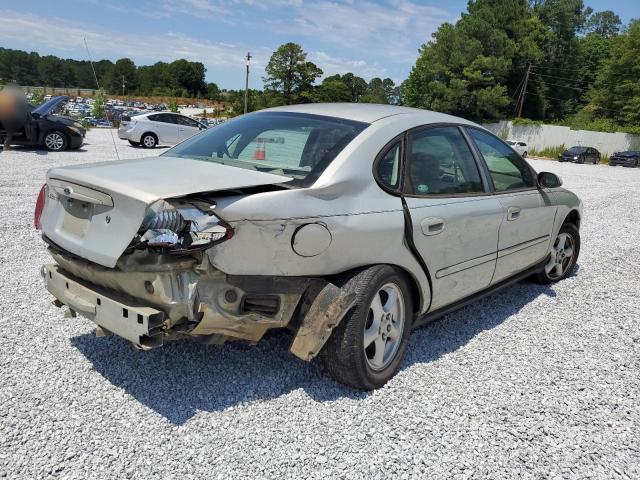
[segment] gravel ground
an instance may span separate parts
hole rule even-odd
[[[47,168],[114,158],[113,147],[108,131],[91,130],[83,151],[54,153],[22,149],[0,153],[0,303],[0,477],[85,479],[142,478],[475,478],[640,478],[640,303],[637,299],[640,269],[640,170],[532,160],[535,169],[555,171],[584,200],[583,243],[577,274],[551,287],[523,283],[490,297],[413,333],[402,371],[385,387],[372,393],[355,393],[324,378],[316,364],[304,364],[287,352],[287,337],[275,334],[254,347],[227,346],[223,348],[178,342],[150,352],[137,352],[119,338],[94,338],[92,323],[82,318],[64,319],[44,289],[37,270],[48,259],[43,243],[32,227],[33,205]],[[150,154],[116,139],[122,157],[136,157]]]

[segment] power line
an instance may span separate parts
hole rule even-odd
[[[98,81],[97,75],[94,66],[86,39],[84,36],[83,39],[86,49],[88,57],[93,73],[95,81],[99,91],[102,96],[102,89]],[[120,160],[119,154],[113,133],[112,128],[109,128],[115,153],[118,160]]]
[[[584,93],[589,90],[587,89],[589,88],[582,88],[559,84],[549,82],[545,80],[541,80],[543,81],[545,85],[549,85],[570,89],[575,90]],[[615,96],[625,100],[632,100],[636,98],[635,96],[628,96],[612,93],[608,93],[608,95],[613,96]]]
[[[569,100],[567,99],[563,99],[546,95],[543,95],[529,91],[526,92],[529,94],[540,98],[547,99],[561,101],[563,102]],[[623,113],[619,110],[609,109],[602,107],[596,107],[600,110],[603,110],[616,113]]]
[[[545,65],[539,65],[541,64],[535,65],[536,64],[532,65],[532,68],[536,69],[549,70],[568,71],[569,72],[580,72],[580,69],[575,69],[556,67],[552,67]]]

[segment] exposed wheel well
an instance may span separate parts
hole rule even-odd
[[[408,284],[411,290],[411,293],[414,301],[413,304],[415,311],[414,313],[419,313],[423,307],[424,298],[422,291],[416,278],[406,269],[398,265],[392,264],[387,264],[401,271],[405,275]],[[341,273],[341,274],[335,276],[338,285],[365,269],[375,266],[375,264],[354,268]],[[431,288],[430,283],[429,286]]]
[[[145,132],[140,136],[140,141],[142,141],[142,140],[145,136],[149,135],[153,136],[156,140],[156,141],[158,140],[158,136],[153,132],[149,131]]]
[[[579,230],[580,226],[580,215],[577,210],[572,210],[566,217],[563,223],[564,224],[568,224],[566,223],[572,224],[578,228]]]

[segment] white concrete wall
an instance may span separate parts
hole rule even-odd
[[[496,123],[482,125],[496,135],[506,128],[508,132],[508,139],[524,140],[530,148],[538,150],[563,145],[567,148],[574,146],[589,146],[598,149],[601,153],[610,155],[614,152],[632,149],[633,145],[637,148],[640,143],[640,136],[619,132],[611,133],[581,130],[573,130],[569,127],[550,125],[514,125],[509,121],[503,121]]]

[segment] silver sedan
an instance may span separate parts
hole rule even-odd
[[[559,281],[572,273],[580,250],[581,201],[552,173],[536,173],[512,148],[482,127],[463,119],[434,112],[391,106],[356,104],[315,104],[281,107],[248,114],[196,135],[157,157],[51,169],[39,196],[34,219],[54,261],[41,269],[55,303],[96,322],[98,335],[119,335],[145,350],[173,339],[188,338],[215,345],[238,340],[257,342],[271,329],[289,329],[292,337],[290,352],[306,361],[320,355],[330,376],[360,390],[382,387],[398,370],[412,329],[486,294],[528,277],[544,284]]]

